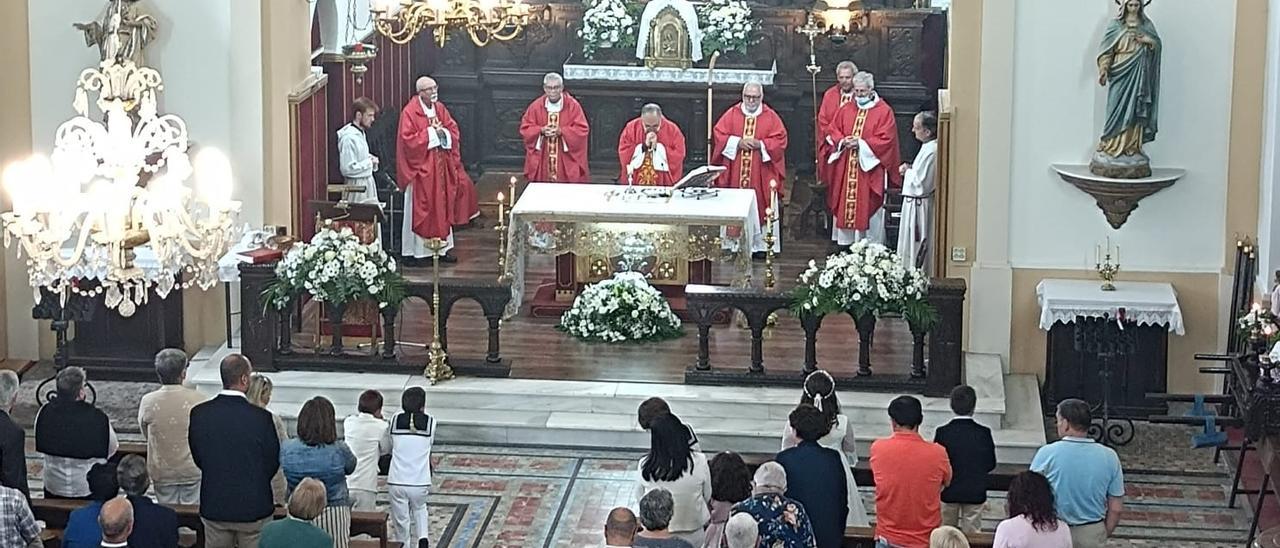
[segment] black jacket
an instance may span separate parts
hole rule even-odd
[[[127,496],[133,507],[134,517],[134,526],[127,542],[131,548],[178,548],[178,524],[175,510],[158,504],[146,497]]]
[[[843,462],[838,452],[821,446],[817,442],[803,441],[796,446],[778,453],[774,459],[786,470],[787,486],[785,496],[801,503],[809,517],[818,548],[838,548],[842,546],[848,510],[847,486]]]
[[[29,498],[29,491],[27,479],[27,468],[25,452],[25,431],[5,412],[0,410],[0,485],[17,489]]]
[[[188,441],[195,464],[201,471],[200,516],[211,521],[250,522],[270,517],[274,511],[271,481],[279,466],[279,442],[270,412],[251,404],[242,395],[220,395],[191,409]]]
[[[953,471],[953,480],[941,493],[941,502],[961,504],[980,504],[985,502],[987,497],[987,476],[996,466],[995,446],[990,429],[967,417],[957,417],[945,425],[937,427],[934,441],[945,448]]]

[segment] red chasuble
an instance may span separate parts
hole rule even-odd
[[[640,185],[672,186],[683,177],[683,164],[686,154],[685,138],[680,128],[671,120],[663,117],[658,128],[657,141],[665,151],[668,168],[666,172],[656,170],[654,166],[652,152],[646,153],[639,168],[632,175],[633,184]],[[618,154],[620,166],[619,184],[626,184],[627,180],[628,166],[632,160],[636,146],[644,144],[646,132],[641,118],[637,117],[629,122],[623,129],[619,137]]]
[[[832,86],[824,93],[818,114],[817,123],[818,179],[823,183],[830,186],[835,175],[833,165],[826,162],[829,155],[835,151],[835,146],[826,140],[827,129],[839,108],[849,103],[853,102],[852,93],[846,96],[842,95],[838,84]]]
[[[423,238],[448,238],[452,224],[466,224],[477,207],[474,186],[463,168],[459,151],[459,127],[442,103],[437,101],[434,108],[436,117],[432,118],[426,116],[419,98],[415,94],[404,107],[400,116],[397,140],[397,184],[403,190],[413,187],[413,211],[412,228],[414,233]],[[450,135],[451,149],[436,148],[428,149],[429,132],[441,127]]]
[[[776,181],[779,200],[782,196],[785,173],[785,157],[788,140],[787,131],[780,118],[769,106],[761,104],[760,114],[754,117],[746,117],[739,102],[725,112],[715,124],[713,146],[714,164],[729,168],[718,179],[718,186],[729,188],[752,188],[756,192],[758,213],[762,226],[765,221],[764,210],[770,206],[770,181]],[[723,154],[730,137],[752,137],[761,141],[764,150],[748,150],[739,146],[734,160],[727,159]],[[763,156],[765,150],[771,158],[765,163]]]
[[[827,128],[826,135],[834,144],[851,135],[862,140],[880,162],[870,171],[862,170],[856,150],[852,147],[844,150],[830,167],[834,180],[828,188],[828,204],[835,218],[837,226],[842,229],[867,230],[872,216],[883,206],[887,183],[895,187],[901,187],[899,142],[893,109],[880,97],[870,108],[862,109],[854,102],[841,107]]]
[[[527,181],[542,182],[560,182],[581,183],[590,182],[588,167],[588,146],[589,126],[579,102],[566,92],[561,97],[562,108],[556,113],[547,112],[545,94],[532,102],[521,118],[520,131],[526,151],[524,174]],[[547,124],[560,128],[560,135],[553,137],[543,137],[541,131]]]

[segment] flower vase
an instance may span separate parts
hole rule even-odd
[[[329,354],[335,356],[341,356],[343,352],[342,331],[344,314],[347,307],[347,303],[332,303],[327,306],[329,314],[329,320],[331,329],[332,339]]]
[[[926,332],[912,328],[911,330],[912,336],[912,356],[910,377],[914,379],[920,379],[926,376],[924,357],[925,340]]]
[[[870,376],[872,373],[870,362],[870,354],[877,317],[872,313],[868,313],[855,318],[855,323],[859,336],[859,344],[857,376]]]

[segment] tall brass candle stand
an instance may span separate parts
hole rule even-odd
[[[441,250],[445,247],[445,241],[438,238],[427,240],[426,244],[433,252],[433,284],[434,288],[433,297],[433,339],[430,346],[428,364],[424,374],[432,385],[454,378],[454,374],[447,362],[447,354],[441,345],[440,326],[440,292],[439,259]]]

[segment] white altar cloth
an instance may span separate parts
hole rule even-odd
[[[623,196],[624,185],[590,184],[530,183],[511,210],[506,266],[512,282],[512,299],[507,308],[507,317],[517,314],[523,298],[526,256],[530,254],[546,254],[581,253],[617,247],[618,241],[604,241],[610,233],[637,233],[672,228],[648,243],[662,248],[664,252],[689,260],[709,259],[736,263],[738,271],[733,284],[743,286],[750,281],[750,242],[762,230],[756,212],[755,191],[748,189],[720,189],[715,197],[696,199],[681,196],[678,192],[671,198],[652,198],[639,195]],[[734,241],[730,241],[720,236],[726,227],[738,233]],[[658,187],[635,187],[639,189],[653,189]]]
[[[1056,322],[1071,323],[1078,317],[1100,317],[1106,314],[1114,317],[1119,308],[1124,308],[1127,319],[1142,325],[1166,325],[1169,331],[1178,335],[1185,334],[1182,314],[1174,287],[1167,283],[1133,282],[1114,282],[1116,291],[1101,291],[1101,280],[1078,280],[1046,279],[1041,281],[1036,290],[1041,310],[1039,328],[1048,331]]]
[[[691,68],[685,69],[662,67],[649,68],[642,66],[591,65],[582,64],[564,64],[563,69],[564,80],[595,80],[633,82],[658,82],[707,84],[708,70],[703,68]],[[766,86],[772,86],[777,70],[776,61],[769,70],[726,68],[717,68],[712,75],[712,84],[744,84],[750,82],[759,83]]]

